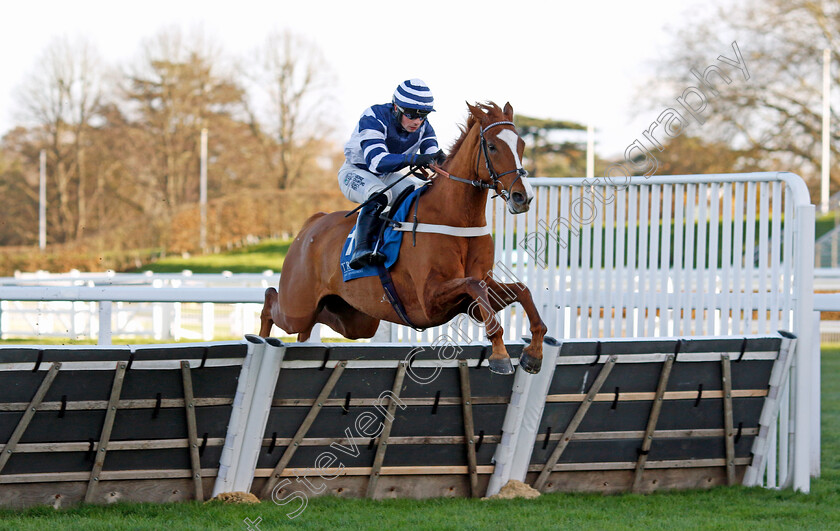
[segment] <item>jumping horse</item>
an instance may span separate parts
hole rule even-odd
[[[493,348],[488,360],[490,371],[501,374],[512,374],[513,368],[503,340],[503,331],[494,314],[515,301],[521,304],[529,320],[532,338],[521,354],[520,364],[526,372],[535,373],[541,369],[543,339],[547,329],[534,304],[529,290],[522,282],[500,283],[493,278],[494,250],[492,237],[488,230],[481,236],[465,236],[419,231],[413,237],[403,237],[399,257],[390,270],[392,280],[410,323],[419,328],[441,326],[463,312],[483,325]],[[267,288],[261,318],[260,336],[268,337],[274,324],[289,334],[297,333],[299,341],[307,341],[316,323],[323,323],[348,339],[369,338],[374,335],[381,320],[406,325],[384,295],[385,291],[377,275],[343,282],[339,261],[342,245],[355,223],[355,216],[345,217],[346,212],[319,213],[309,218],[291,245],[284,262],[278,290]],[[534,196],[521,163],[524,145],[513,124],[513,109],[508,102],[503,109],[491,103],[468,105],[469,116],[446,161],[428,185],[429,189],[416,200],[417,219],[424,224],[474,228],[487,226],[485,209],[489,189],[505,200],[510,214],[526,213]]]

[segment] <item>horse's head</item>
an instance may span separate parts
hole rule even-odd
[[[510,213],[515,214],[526,212],[534,196],[533,189],[526,179],[527,173],[522,166],[522,158],[525,144],[516,131],[513,121],[513,109],[509,102],[501,109],[493,102],[487,104],[467,105],[479,134],[479,151],[476,163],[476,173],[481,180],[489,183],[496,193],[505,199]]]

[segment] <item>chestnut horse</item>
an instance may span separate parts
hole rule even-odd
[[[542,361],[542,346],[546,328],[525,285],[520,283],[499,284],[493,277],[494,248],[491,234],[469,237],[417,231],[415,247],[411,237],[404,237],[397,262],[391,268],[393,283],[410,321],[417,327],[426,328],[445,324],[459,314],[467,313],[477,322],[482,322],[492,345],[492,354],[488,359],[491,372],[511,374],[513,369],[495,313],[513,302],[519,302],[528,316],[532,338],[520,357],[520,365],[529,373],[539,372]],[[339,260],[343,243],[355,224],[355,216],[345,217],[346,212],[321,213],[309,218],[291,245],[283,265],[278,291],[272,288],[267,289],[261,317],[260,335],[267,338],[274,323],[288,334],[298,333],[298,341],[307,341],[315,323],[324,323],[348,339],[371,338],[382,320],[405,325],[387,299],[379,278],[375,275],[343,282]],[[513,110],[509,102],[502,110],[494,103],[470,105],[468,120],[445,163],[419,200],[417,219],[422,223],[460,227],[486,227],[485,208],[489,189],[504,198],[510,213],[521,214],[528,210],[534,194],[520,162],[525,147],[513,124]]]

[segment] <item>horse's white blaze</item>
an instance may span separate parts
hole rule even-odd
[[[519,137],[513,130],[505,129],[496,134],[497,138],[503,141],[510,149],[513,155],[517,169],[522,169],[522,164],[517,149]],[[527,179],[520,179],[525,189],[527,198],[530,200],[534,197],[534,191]]]

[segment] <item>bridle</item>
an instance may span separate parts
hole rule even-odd
[[[449,174],[450,179],[469,184],[477,188],[484,189],[494,189],[497,193],[494,197],[501,196],[507,202],[510,197],[510,190],[516,183],[520,179],[527,176],[527,171],[522,168],[517,168],[498,174],[493,167],[488,152],[488,148],[485,133],[490,129],[496,126],[507,125],[515,127],[515,123],[508,121],[498,121],[480,129],[480,140],[481,152],[476,160],[476,174],[478,174],[481,154],[483,154],[485,162],[485,166],[492,180],[490,183],[479,179],[471,180],[460,178]],[[502,176],[516,172],[518,176],[512,182],[508,189],[497,190]]]

